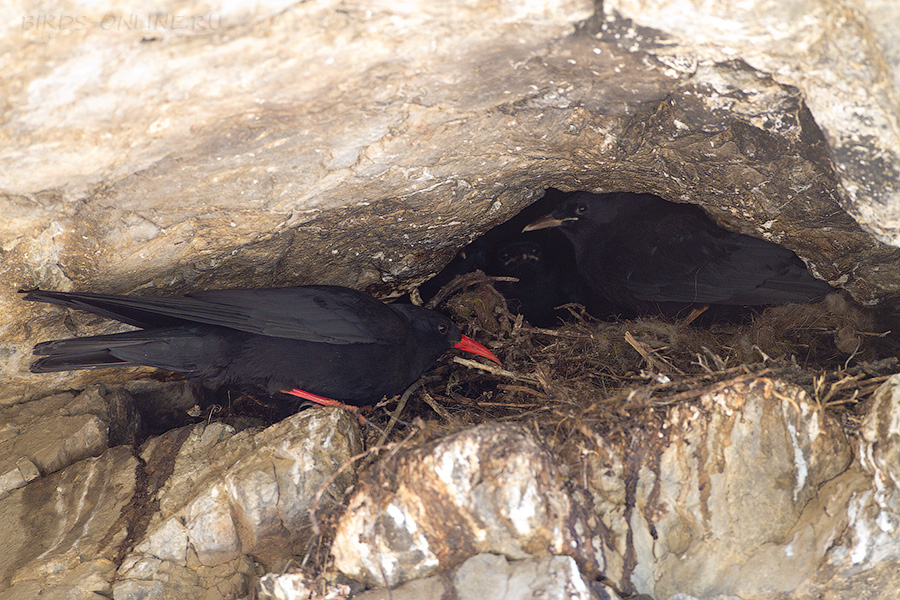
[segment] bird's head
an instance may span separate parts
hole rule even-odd
[[[586,192],[579,192],[569,195],[552,213],[543,216],[530,223],[524,228],[523,232],[532,231],[559,226],[564,231],[576,231],[590,225],[601,225],[612,222],[619,212],[619,203],[616,198],[610,198]]]
[[[535,242],[527,240],[516,240],[503,244],[496,252],[496,261],[499,266],[506,268],[514,268],[521,264],[538,263],[543,259],[541,246]]]
[[[435,356],[428,358],[432,362],[447,349],[451,347],[487,358],[492,361],[501,364],[499,359],[487,348],[470,338],[462,334],[456,324],[448,317],[438,312],[414,305],[394,304],[393,308],[408,318],[412,328],[411,334],[420,340],[419,346],[422,350],[423,357],[433,351]]]

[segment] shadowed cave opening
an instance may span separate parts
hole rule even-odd
[[[767,306],[820,300],[835,289],[809,274],[805,265],[794,253],[771,242],[732,232],[715,224],[698,205],[672,203],[651,194],[594,194],[547,189],[542,198],[464,247],[442,271],[419,288],[423,300],[429,300],[456,276],[480,271],[493,279],[493,287],[504,296],[509,311],[537,327],[556,327],[583,314],[605,321],[657,316],[708,325],[715,322],[742,322],[752,318]],[[563,213],[582,196],[600,206],[635,203],[634,214],[617,214],[613,208],[604,209],[609,214],[593,215],[595,219],[610,219],[587,238],[584,226],[573,232],[569,222],[545,223],[554,211]],[[563,221],[579,221],[574,213],[563,217]],[[582,215],[580,226],[591,222]],[[582,248],[577,257],[575,246]]]
[[[563,200],[566,194],[550,187],[542,197],[509,220],[494,227],[459,251],[457,255],[445,268],[419,288],[422,298],[428,301],[457,276],[480,270],[488,276],[514,278],[519,281],[496,281],[493,285],[505,298],[510,312],[522,315],[531,324],[538,327],[553,327],[572,318],[572,312],[563,306],[574,304],[582,305],[594,316],[605,316],[605,307],[593,305],[585,283],[577,271],[574,252],[571,245],[560,230],[552,228],[528,232],[521,231],[529,223],[550,212]]]

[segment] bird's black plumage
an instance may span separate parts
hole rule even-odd
[[[206,291],[175,298],[130,296],[33,290],[25,293],[24,300],[45,302],[90,312],[141,328],[131,332],[44,342],[36,345],[33,352],[40,357],[30,368],[34,372],[144,365],[168,370],[221,385],[228,384],[269,394],[298,390],[360,406],[401,391],[428,369],[444,351],[454,347],[497,360],[487,349],[461,334],[454,322],[439,313],[412,305],[385,304],[361,291],[335,286],[303,286],[285,288]]]
[[[419,287],[423,298],[430,298],[457,275],[480,270],[489,276],[514,277],[519,281],[495,281],[492,286],[503,295],[511,312],[522,315],[530,324],[542,327],[553,327],[572,317],[568,309],[558,309],[561,305],[582,304],[591,312],[602,312],[605,307],[593,306],[591,294],[576,269],[573,250],[562,232],[552,229],[523,233],[522,229],[535,218],[556,206],[564,193],[550,187],[542,198],[507,221],[496,226],[461,250],[442,272]]]
[[[552,213],[533,222],[524,229],[528,231],[559,226],[573,246],[579,271],[597,295],[623,309],[639,313],[658,312],[671,313],[692,305],[749,306],[811,301],[825,296],[833,288],[809,274],[803,262],[790,250],[766,241],[720,228],[699,208],[693,205],[671,203],[651,194],[614,193],[602,195],[579,192],[568,195]]]
[[[500,240],[487,254],[483,270],[490,275],[518,278],[517,282],[497,282],[494,287],[505,296],[510,310],[525,317],[533,326],[546,327],[557,325],[568,316],[567,310],[557,308],[570,303],[588,305],[588,292],[576,271],[571,252],[564,239],[558,239],[540,235],[548,232],[539,231],[532,233],[513,235]]]

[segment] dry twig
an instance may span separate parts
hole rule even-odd
[[[509,277],[488,276],[480,270],[458,276],[439,290],[425,306],[431,310],[438,306],[451,295],[458,291],[467,287],[483,283],[490,284],[500,281],[507,282],[517,282],[518,278]]]
[[[626,331],[624,337],[627,343],[639,353],[647,362],[650,367],[655,369],[659,372],[671,377],[675,373],[682,375],[685,373],[661,357],[655,357],[641,342],[637,341],[629,331]]]

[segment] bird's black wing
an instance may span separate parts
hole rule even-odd
[[[808,274],[800,261],[792,254],[785,254],[770,247],[749,243],[744,239],[732,244],[717,244],[707,262],[681,262],[671,255],[657,264],[659,270],[649,274],[645,270],[625,282],[626,289],[635,297],[647,301],[750,305],[773,304],[795,301],[806,301],[823,296],[831,288]]]
[[[24,300],[47,302],[90,312],[143,328],[169,327],[187,323],[199,323],[219,326],[262,335],[336,344],[370,343],[377,344],[392,344],[403,340],[407,334],[405,320],[389,306],[362,292],[337,286],[304,286],[283,288],[220,290],[201,292],[176,298],[126,296],[83,293],[71,293],[34,290],[26,293]]]
[[[757,305],[807,301],[824,296],[832,288],[808,273],[802,261],[791,251],[770,242],[720,229],[702,215],[678,214],[675,219],[646,220],[639,228],[647,235],[614,235],[605,255],[610,264],[606,267],[607,273],[629,296],[643,301],[712,304]]]

